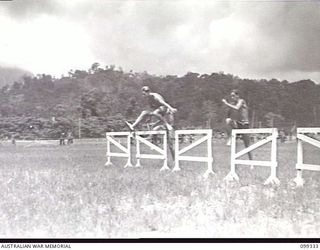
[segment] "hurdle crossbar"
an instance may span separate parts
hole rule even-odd
[[[135,166],[137,167],[141,167],[141,159],[159,159],[163,160],[163,165],[160,170],[160,171],[167,170],[169,169],[168,164],[168,155],[167,151],[168,147],[167,136],[167,131],[139,131],[134,133],[134,134],[136,141],[136,157],[137,161]],[[146,139],[142,137],[142,135],[146,135],[150,136],[155,135],[159,135],[163,137],[163,148],[161,148],[157,145],[154,144]],[[143,154],[142,155],[140,147],[142,143],[143,144],[147,146],[151,149],[155,151],[160,154]]]
[[[175,165],[173,169],[173,171],[177,171],[181,170],[180,167],[179,162],[182,161],[207,162],[208,166],[208,167],[204,175],[205,179],[206,178],[208,177],[210,173],[214,175],[212,164],[213,166],[212,145],[212,130],[208,129],[204,129],[202,130],[179,130],[175,131]],[[199,145],[204,142],[207,142],[207,156],[205,157],[193,156],[184,156],[181,154],[183,154],[195,147]],[[203,137],[199,139],[187,146],[181,149],[179,147],[179,135],[204,135]]]
[[[132,167],[131,158],[131,141],[132,133],[130,132],[108,132],[106,133],[107,147],[107,151],[106,153],[107,161],[104,166],[109,166],[113,165],[111,161],[111,157],[121,157],[128,158],[127,162],[124,167]],[[123,145],[114,138],[125,137],[126,137],[126,146]],[[122,151],[121,153],[115,152],[111,152],[111,144],[112,144],[120,150]]]
[[[320,128],[316,128],[314,127],[312,128],[305,127],[301,128],[297,128],[297,161],[296,165],[297,175],[294,181],[297,185],[299,187],[303,186],[304,182],[304,178],[303,180],[302,175],[303,170],[318,171],[320,171],[320,165],[310,164],[306,164],[304,163],[303,152],[303,142],[305,142],[314,146],[318,148],[320,148],[320,141],[317,140],[306,135],[304,134],[309,133],[317,134],[320,133]]]
[[[271,184],[275,184],[279,185],[280,181],[276,175],[276,170],[278,165],[277,160],[277,144],[278,130],[275,128],[260,128],[256,129],[233,129],[231,137],[231,170],[225,178],[227,181],[235,180],[239,181],[239,177],[236,173],[236,165],[238,164],[242,165],[259,166],[271,167],[271,173],[268,179],[264,183],[264,185]],[[238,159],[240,157],[268,143],[271,142],[271,161],[246,160],[242,160]],[[241,134],[272,134],[266,138],[259,141],[240,151],[236,153],[236,147],[237,135]]]

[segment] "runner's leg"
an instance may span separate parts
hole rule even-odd
[[[142,111],[141,113],[133,124],[132,125],[134,129],[137,125],[138,125],[149,115],[151,115],[151,112],[146,110]]]
[[[241,137],[243,141],[246,148],[250,146],[250,135],[248,134],[242,134],[242,136]],[[238,124],[238,127],[242,129],[247,129],[249,128],[249,124]],[[253,153],[249,152],[248,153],[249,160],[253,160],[252,154]]]
[[[162,107],[161,107],[157,109],[152,112],[152,116],[153,115],[155,116],[165,124],[168,130],[172,130],[173,129],[171,125],[167,122],[165,115],[164,115],[166,111],[166,108]]]
[[[234,121],[235,120],[230,119],[232,118],[227,118],[226,121],[226,130],[228,138],[227,145],[228,146],[232,145],[231,144],[231,137],[232,129],[238,128],[237,127]]]

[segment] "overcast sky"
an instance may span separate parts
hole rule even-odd
[[[0,2],[0,66],[17,66],[30,71],[35,74],[42,73],[51,74],[58,77],[72,69],[88,69],[93,62],[98,62],[103,66],[113,64],[121,67],[126,71],[133,70],[138,72],[147,71],[152,74],[163,75],[171,74],[184,75],[189,71],[209,74],[222,71],[245,78],[268,79],[274,78],[291,80],[312,79],[320,84],[320,1],[238,1],[146,0],[129,1],[123,0],[114,1],[102,0],[14,0],[10,2]]]

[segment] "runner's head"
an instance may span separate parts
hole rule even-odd
[[[235,89],[231,91],[230,94],[231,98],[233,101],[237,101],[240,97],[239,96],[239,91],[236,89]]]
[[[150,88],[147,86],[143,86],[141,90],[142,90],[142,94],[145,95],[149,95],[150,91]]]

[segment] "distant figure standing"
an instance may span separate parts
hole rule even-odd
[[[12,144],[15,145],[16,145],[16,140],[14,135],[12,135],[11,140]]]
[[[73,137],[72,132],[68,132],[67,135],[67,145],[73,144]]]
[[[145,85],[142,89],[142,93],[147,99],[149,107],[150,108],[141,112],[141,113],[134,123],[132,124],[126,121],[125,122],[131,131],[134,131],[136,126],[137,126],[143,121],[147,118],[154,116],[160,120],[166,127],[169,131],[173,129],[171,125],[169,123],[166,118],[166,114],[170,113],[171,114],[175,113],[178,110],[169,105],[160,94],[151,92],[149,87]]]
[[[232,90],[230,94],[231,99],[233,103],[229,103],[227,100],[223,99],[222,98],[222,102],[230,108],[230,111],[227,118],[226,119],[227,130],[228,140],[227,145],[230,146],[231,144],[231,135],[232,129],[248,129],[249,127],[249,120],[248,107],[245,100],[241,98],[240,98],[238,90]],[[250,145],[250,138],[251,137],[246,134],[242,134],[242,139],[246,148]],[[248,154],[250,160],[252,160],[252,156],[250,151]]]
[[[60,146],[65,145],[65,133],[61,133],[59,141],[60,142]]]

